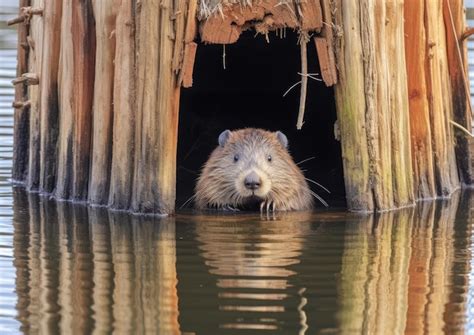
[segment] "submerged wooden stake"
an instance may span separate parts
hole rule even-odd
[[[452,93],[453,117],[454,121],[464,126],[470,130],[472,127],[472,114],[470,96],[470,88],[468,80],[467,61],[467,48],[465,40],[466,36],[464,4],[464,0],[443,0],[443,12],[444,22],[446,29],[446,47]],[[474,181],[474,173],[472,164],[473,154],[469,140],[463,136],[461,132],[457,131],[455,133],[456,138],[455,147],[456,157],[460,175],[461,181],[466,184],[472,184]]]
[[[442,3],[434,3],[428,0],[425,0],[425,20],[427,56],[425,65],[427,70],[428,103],[430,108],[430,117],[431,125],[435,175],[437,194],[440,196],[450,196],[452,192],[460,186],[456,163],[454,148],[452,144],[454,143],[454,136],[452,127],[449,123],[452,113],[452,96],[448,67],[446,37],[446,31],[443,20]]]
[[[14,116],[13,153],[12,179],[19,182],[23,182],[27,179],[28,156],[29,126],[29,112],[30,102],[27,103],[28,98],[26,85],[21,84],[15,87],[15,101],[17,104],[12,106],[16,109]],[[27,37],[29,28],[26,24],[22,24],[18,28],[17,68],[17,77],[28,71],[28,48],[21,47],[22,44],[27,42]],[[30,1],[28,0],[20,0],[19,4],[20,8],[28,6]]]
[[[137,61],[137,110],[135,166],[134,183],[132,203],[132,210],[144,213],[173,213],[175,204],[177,132],[179,103],[179,88],[176,83],[176,77],[172,68],[173,48],[173,41],[168,37],[173,35],[173,21],[169,18],[173,8],[171,0],[151,0],[143,3],[141,9],[137,15],[140,29],[137,33],[138,44]]]
[[[411,153],[412,153],[414,180],[414,191],[417,199],[433,198],[436,196],[431,138],[432,138],[427,95],[425,67],[426,49],[426,41],[424,23],[424,7],[425,5],[423,1],[414,1],[405,3],[404,11],[405,25],[405,54],[407,66],[409,104],[410,116],[410,128],[412,143]]]
[[[118,8],[114,4],[117,0],[93,0],[93,6],[96,28],[96,39],[97,43],[94,87],[93,110],[93,124],[91,166],[89,184],[88,199],[90,203],[105,205],[108,201],[112,151],[113,100],[114,77],[115,37],[116,17]]]
[[[118,209],[128,209],[130,206],[133,179],[134,163],[134,142],[136,115],[135,92],[136,88],[135,83],[135,40],[134,33],[135,17],[134,6],[132,2],[122,1],[118,11],[116,23],[116,40],[113,101],[114,110],[113,127],[112,156],[110,183],[110,190],[108,202],[110,207]]]
[[[72,19],[72,1],[64,1],[62,10],[60,61],[58,75],[59,97],[60,119],[57,158],[57,173],[55,195],[61,199],[70,199],[73,174],[73,132],[74,122],[73,107],[76,97],[74,90],[74,80],[73,76],[75,68],[73,50]]]
[[[40,112],[41,108],[40,103],[40,85],[28,86],[28,96],[31,103],[29,118],[29,143],[28,166],[27,189],[31,191],[38,191],[40,176]],[[30,28],[29,35],[27,39],[30,46],[28,58],[28,72],[41,74],[42,55],[43,47],[43,22],[44,20],[42,16],[33,16],[30,22]],[[31,5],[37,7],[43,8],[44,4],[44,0],[31,0]]]
[[[61,0],[46,0],[45,4],[43,17],[44,21],[43,44],[40,82],[41,86],[40,93],[40,116],[40,137],[41,141],[40,160],[40,190],[48,193],[52,192],[55,186],[56,170],[56,149],[59,123],[58,94],[58,70],[59,60],[61,19],[62,5]]]
[[[77,200],[87,200],[89,177],[89,168],[91,151],[92,115],[92,107],[94,87],[95,53],[95,29],[91,1],[87,1],[74,3],[72,9],[72,32],[74,61],[73,76],[73,90],[75,97],[73,108],[73,134],[72,141],[73,153],[72,168],[73,172],[71,198]]]

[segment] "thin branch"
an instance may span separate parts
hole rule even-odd
[[[300,39],[301,61],[301,80],[300,101],[299,110],[296,128],[299,130],[302,128],[304,122],[303,122],[305,110],[307,90],[308,78],[307,53],[307,45],[309,38],[308,34],[306,31],[300,32]]]
[[[452,120],[450,120],[450,123],[454,125],[454,126],[462,131],[468,135],[469,137],[474,138],[474,135],[467,129],[461,125]]]

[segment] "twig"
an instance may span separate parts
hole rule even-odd
[[[303,121],[305,110],[306,99],[308,78],[307,57],[307,44],[309,37],[306,31],[302,31],[300,34],[300,39],[301,61],[301,80],[300,101],[299,110],[296,128],[299,130],[302,128],[304,122]]]
[[[474,28],[472,27],[468,28],[467,28],[461,36],[460,41],[463,41],[468,38],[472,35],[474,34]]]
[[[474,138],[474,135],[467,129],[461,125],[452,120],[450,120],[450,123],[454,125],[456,127],[461,130],[465,133],[472,138]]]

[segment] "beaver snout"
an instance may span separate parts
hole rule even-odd
[[[261,180],[259,176],[254,172],[252,172],[246,176],[244,180],[245,187],[250,190],[257,190],[261,185]]]

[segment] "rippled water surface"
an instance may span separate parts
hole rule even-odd
[[[457,193],[450,201],[426,202],[415,208],[374,216],[358,215],[339,212],[291,213],[268,217],[250,214],[212,216],[184,214],[164,219],[132,216],[50,200],[12,187],[9,181],[12,155],[12,111],[10,107],[13,96],[10,80],[15,74],[15,33],[0,23],[0,334],[19,333],[99,334],[113,332],[127,334],[327,334],[474,333],[474,295],[472,263],[472,230],[474,211],[474,192]],[[14,10],[6,6],[17,2],[2,0],[0,6],[1,22]]]

